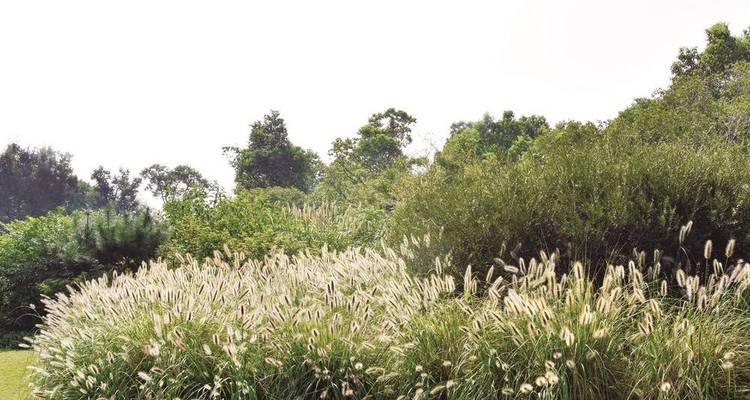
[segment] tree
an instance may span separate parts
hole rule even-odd
[[[320,161],[315,153],[295,145],[290,142],[285,122],[278,111],[271,110],[270,114],[265,115],[262,121],[257,121],[252,124],[247,147],[243,149],[232,147],[225,147],[225,153],[231,157],[231,163],[235,170],[235,181],[239,189],[263,188],[276,186],[283,187],[292,187],[305,191],[310,190],[316,181],[320,165]]]
[[[6,222],[26,217],[42,215],[60,206],[68,208],[73,203],[72,199],[79,197],[79,190],[84,189],[79,183],[71,168],[70,161],[70,155],[59,153],[50,148],[31,149],[24,149],[17,144],[9,144],[0,156],[0,222]]]
[[[388,209],[392,207],[395,201],[393,194],[394,185],[401,179],[409,174],[414,166],[425,163],[425,159],[408,157],[404,152],[404,148],[412,142],[411,129],[416,119],[404,111],[389,108],[383,112],[374,114],[369,118],[367,123],[358,130],[355,138],[339,138],[334,141],[329,153],[335,160],[325,169],[319,185],[312,197],[316,201],[351,202],[367,204]]]
[[[706,30],[707,44],[703,52],[698,52],[697,48],[681,48],[676,61],[672,64],[672,72],[674,76],[682,76],[695,73],[706,74],[712,74],[723,73],[734,64],[740,61],[750,61],[750,30],[745,30],[742,36],[736,37],[732,35],[726,23],[717,23]]]
[[[141,172],[141,176],[147,181],[146,189],[165,202],[181,197],[188,192],[196,190],[206,193],[215,193],[219,191],[218,183],[214,182],[210,182],[199,172],[190,166],[184,165],[179,165],[172,169],[160,164],[153,164]]]
[[[529,147],[532,140],[550,129],[545,117],[536,115],[524,116],[517,119],[512,111],[505,111],[500,119],[495,120],[491,115],[485,114],[478,122],[459,122],[452,124],[450,136],[441,152],[436,155],[436,160],[441,166],[454,169],[468,161],[479,158],[494,157],[517,159]]]
[[[382,171],[404,156],[403,149],[412,142],[411,131],[412,125],[416,123],[416,119],[404,111],[390,108],[383,112],[374,114],[369,118],[368,123],[359,129],[356,138],[340,138],[335,140],[331,154],[337,159],[346,158],[373,171]]]
[[[669,88],[657,91],[652,98],[638,99],[628,108],[620,112],[618,116],[608,124],[607,131],[622,137],[627,136],[637,140],[647,141],[653,143],[682,138],[700,142],[706,137],[721,137],[730,142],[746,141],[750,134],[750,61],[738,61],[719,72],[708,74],[696,72],[674,77]]]
[[[138,177],[130,177],[130,171],[127,169],[120,168],[119,174],[113,174],[102,166],[100,166],[92,172],[91,178],[94,182],[94,190],[96,191],[98,200],[95,206],[98,208],[111,206],[120,212],[130,212],[138,210],[141,207],[137,199],[142,179]]]
[[[95,182],[93,187],[97,195],[97,201],[94,206],[97,208],[105,207],[111,204],[115,199],[115,189],[113,186],[111,172],[102,166],[100,166],[92,172],[91,179]]]

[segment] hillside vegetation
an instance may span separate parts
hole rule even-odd
[[[330,164],[291,142],[282,114],[273,110],[251,125],[246,146],[223,149],[235,173],[236,189],[230,194],[186,164],[173,167],[155,164],[134,175],[97,168],[88,183],[73,176],[69,157],[48,149],[24,149],[11,144],[0,158],[0,208],[0,345],[31,347],[37,355],[31,375],[34,396],[51,399],[744,399],[750,396],[750,206],[750,32],[734,37],[724,23],[709,27],[705,49],[680,49],[669,86],[635,102],[608,122],[563,121],[552,125],[541,115],[519,116],[510,111],[452,124],[446,144],[432,157],[413,157],[407,151],[416,117],[394,107],[374,114],[354,133],[331,143]],[[150,209],[136,200],[142,186],[165,202],[161,210]],[[44,201],[35,200],[45,190],[55,195]]]

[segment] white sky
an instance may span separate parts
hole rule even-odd
[[[750,24],[750,1],[493,1],[185,1],[0,1],[0,147],[13,140],[27,146],[47,145],[72,154],[77,175],[86,179],[99,163],[109,168],[127,167],[136,172],[155,162],[171,165],[187,163],[230,188],[234,174],[220,151],[223,145],[245,145],[250,123],[271,109],[279,109],[287,122],[292,142],[325,156],[333,138],[354,134],[370,114],[394,105],[417,117],[415,153],[443,143],[452,121],[477,119],[487,111],[496,116],[509,108],[518,114],[543,114],[552,122],[568,119],[609,120],[635,99],[669,83],[669,68],[680,46],[703,46],[705,28],[718,21],[727,21],[736,35]]]

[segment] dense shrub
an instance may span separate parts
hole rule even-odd
[[[154,218],[148,210],[135,213],[115,213],[110,209],[98,210],[100,211],[78,213],[74,216],[78,224],[76,231],[76,240],[80,245],[84,253],[101,264],[119,268],[131,269],[136,268],[144,261],[148,260],[154,256],[158,247],[168,238],[168,227],[159,220]]]
[[[77,243],[71,240],[75,231],[76,225],[74,219],[59,212],[53,212],[41,217],[32,217],[4,225],[5,232],[0,235],[0,330],[5,331],[11,330],[28,329],[33,326],[34,318],[29,315],[32,311],[28,306],[32,303],[38,303],[40,295],[45,294],[49,295],[69,281],[65,279],[79,274],[91,268],[92,264],[80,257],[81,252]]]
[[[635,249],[662,248],[665,255],[673,257],[679,254],[681,244],[677,240],[680,227],[688,221],[694,221],[693,233],[686,246],[693,248],[709,238],[724,243],[733,238],[745,249],[750,248],[750,170],[747,166],[748,148],[744,145],[706,139],[700,144],[679,141],[645,144],[628,137],[609,136],[566,139],[566,132],[541,136],[517,163],[488,159],[471,162],[456,172],[435,166],[402,189],[402,201],[394,212],[392,238],[398,241],[403,235],[442,231],[437,248],[441,252],[451,252],[457,265],[463,268],[472,263],[477,270],[492,264],[493,258],[510,253],[515,257],[532,255],[539,247],[551,252],[559,249],[566,259],[588,260],[587,264],[602,267],[604,261],[620,261]]]
[[[385,217],[383,211],[355,206],[341,208],[324,204],[316,207],[288,205],[273,200],[278,194],[283,199],[292,198],[277,190],[270,193],[257,191],[239,192],[235,198],[221,198],[213,202],[208,202],[201,196],[186,198],[165,204],[166,218],[173,230],[171,237],[158,252],[167,258],[177,253],[190,254],[200,259],[209,256],[226,245],[251,257],[262,257],[275,248],[283,249],[290,255],[306,249],[315,252],[325,244],[331,249],[341,250],[353,246],[363,246],[376,242],[380,237]]]
[[[38,312],[32,309],[33,305],[40,306],[41,296],[50,296],[65,289],[66,285],[93,278],[113,269],[132,269],[153,256],[156,248],[165,238],[166,229],[145,211],[132,215],[116,215],[108,210],[93,212],[77,212],[71,215],[56,211],[40,217],[33,217],[3,225],[4,232],[0,236],[0,333],[30,330],[38,320]]]
[[[750,264],[722,265],[716,261],[708,285],[678,269],[675,281],[662,281],[658,264],[648,268],[640,260],[624,266],[608,266],[601,287],[590,281],[579,263],[563,278],[556,277],[554,257],[499,268],[479,277],[466,273],[463,296],[456,295],[453,276],[443,274],[441,263],[433,265],[434,274],[416,279],[405,270],[405,260],[386,248],[381,255],[372,251],[323,252],[321,256],[302,255],[292,258],[279,253],[259,261],[245,261],[240,254],[216,254],[202,265],[188,257],[176,269],[159,262],[133,273],[87,282],[78,290],[45,302],[49,312],[42,329],[30,342],[39,355],[33,377],[35,394],[42,398],[189,398],[193,399],[342,398],[422,398],[484,399],[507,398],[574,399],[624,399],[743,398],[750,389],[750,328],[746,302],[750,280]],[[487,286],[487,295],[480,300],[472,296],[478,286]],[[663,296],[671,286],[677,297]]]

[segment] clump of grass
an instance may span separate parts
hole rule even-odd
[[[714,260],[711,274],[689,275],[678,269],[674,277],[666,277],[658,264],[647,267],[643,257],[626,265],[610,265],[597,285],[579,262],[561,276],[555,255],[508,265],[499,262],[480,277],[468,268],[462,282],[455,282],[443,259],[419,271],[432,271],[415,278],[406,267],[412,256],[406,243],[399,252],[352,249],[339,253],[323,250],[320,255],[301,254],[292,258],[278,253],[255,262],[227,249],[201,264],[189,257],[179,257],[177,269],[156,261],[134,273],[91,281],[70,293],[45,301],[49,312],[38,336],[29,341],[40,357],[33,369],[33,393],[42,398],[196,398],[255,399],[278,398],[323,399],[365,398],[436,399],[638,399],[743,398],[750,390],[750,321],[745,303],[750,282],[750,265],[740,261],[726,265]],[[414,240],[412,246],[423,246],[427,240]]]
[[[49,311],[44,327],[32,342],[40,357],[35,370],[35,394],[47,398],[224,398],[291,398],[295,396],[322,398],[360,397],[380,387],[386,390],[383,367],[392,364],[400,334],[412,319],[429,310],[455,289],[452,277],[435,275],[427,279],[412,279],[402,260],[388,250],[383,256],[371,251],[324,252],[320,257],[303,254],[291,258],[279,253],[259,261],[244,260],[243,254],[218,254],[201,265],[191,258],[183,258],[181,268],[173,269],[158,261],[134,273],[87,282],[81,289],[45,302]]]

